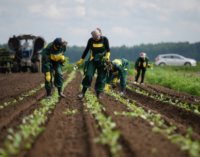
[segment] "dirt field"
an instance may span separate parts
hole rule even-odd
[[[48,119],[43,125],[45,129],[40,135],[35,138],[30,149],[20,148],[19,153],[11,156],[22,157],[102,157],[110,157],[112,154],[108,145],[103,145],[99,143],[94,143],[93,141],[102,131],[101,127],[97,127],[97,121],[94,116],[94,115],[88,112],[84,103],[88,102],[84,99],[77,99],[80,88],[82,77],[81,73],[77,72],[75,77],[67,86],[64,91],[66,98],[59,100],[54,109],[51,109],[52,113],[47,115]],[[117,142],[121,145],[121,149],[118,151],[118,155],[122,157],[187,157],[191,156],[187,150],[181,150],[181,147],[179,143],[173,143],[167,138],[165,133],[155,132],[152,131],[153,127],[148,121],[140,117],[120,116],[113,113],[116,112],[130,112],[126,105],[108,94],[103,93],[102,98],[98,100],[105,109],[101,112],[107,117],[111,117],[116,126],[114,130],[120,130],[120,136]],[[177,128],[175,133],[181,135],[186,135],[188,127],[192,127],[193,131],[191,135],[192,140],[199,141],[200,143],[200,115],[195,113],[193,111],[173,105],[167,102],[160,101],[150,97],[152,94],[157,95],[162,94],[173,101],[177,100],[183,103],[194,104],[200,107],[199,103],[194,100],[200,100],[200,97],[189,95],[190,94],[175,91],[159,86],[149,84],[145,84],[145,86],[135,85],[129,81],[128,81],[128,85],[135,88],[140,88],[140,90],[148,92],[149,96],[140,94],[128,88],[124,99],[127,99],[131,102],[135,101],[135,105],[142,108],[146,111],[151,110],[151,113],[160,114],[166,125],[169,125],[171,121]],[[44,87],[35,93],[12,105],[7,106],[0,110],[0,148],[6,149],[4,143],[8,134],[7,128],[13,128],[14,131],[18,131],[18,127],[22,122],[23,117],[33,114],[35,109],[39,109],[42,105],[40,101],[45,98],[46,94]],[[43,74],[25,74],[0,74],[0,105],[18,98],[35,88],[39,88],[44,80]],[[70,115],[63,114],[67,109],[72,110],[78,110],[78,112]],[[93,78],[93,83],[90,89],[95,95],[94,87],[95,78]],[[70,72],[66,72],[63,76],[65,80],[69,77]],[[119,83],[115,93],[120,90]],[[133,80],[132,76],[127,78],[129,80]]]

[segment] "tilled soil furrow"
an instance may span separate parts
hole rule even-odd
[[[123,156],[145,157],[147,156],[150,157],[174,157],[174,156],[178,157],[189,156],[186,151],[182,151],[180,150],[180,146],[177,144],[173,144],[168,140],[167,140],[165,135],[160,133],[156,133],[152,132],[152,127],[149,123],[149,122],[139,117],[135,118],[127,116],[116,116],[113,112],[117,111],[121,113],[124,111],[126,112],[130,112],[131,111],[127,109],[127,106],[118,101],[115,100],[115,98],[106,94],[102,94],[102,99],[99,99],[100,104],[106,108],[106,111],[107,115],[112,117],[112,121],[116,123],[116,129],[121,131],[121,136],[122,136],[119,141],[122,143],[119,143],[123,146],[122,151],[124,152],[120,152],[120,155]]]
[[[0,105],[3,105],[4,102],[10,102],[14,100],[14,99],[18,99],[23,94],[25,94],[31,90],[35,88],[39,88],[44,81],[44,74],[42,73],[19,73],[17,74],[4,74],[7,76],[6,79],[1,80],[0,83]]]
[[[142,104],[142,105],[147,107],[150,109],[154,110],[163,115],[171,119],[177,123],[181,124],[188,128],[188,127],[192,127],[194,131],[200,134],[200,125],[199,118],[200,120],[200,115],[195,114],[193,111],[190,111],[171,104],[166,102],[158,101],[148,96],[143,95],[129,89],[126,89],[126,94],[125,98],[133,100],[136,100],[136,102]],[[120,88],[118,84],[118,86],[118,91]]]
[[[61,157],[64,156],[77,157],[79,156],[84,157],[95,156],[95,152],[93,152],[94,144],[91,137],[94,133],[94,127],[91,120],[92,117],[88,116],[88,113],[86,113],[81,99],[77,99],[77,95],[79,92],[79,85],[82,77],[80,73],[76,77],[66,88],[64,94],[67,96],[58,103],[57,103],[52,116],[49,120],[48,124],[46,125],[46,129],[40,136],[35,143],[32,149],[28,152],[27,156],[31,157],[40,156],[44,157],[48,156],[57,156]],[[67,115],[62,112],[67,111],[67,109],[72,110],[78,109],[78,112],[70,115]]]
[[[38,91],[32,95],[24,98],[23,100],[18,102],[13,105],[10,105],[1,110],[0,111],[0,130],[4,129],[2,128],[6,129],[8,124],[16,117],[20,114],[22,114],[23,111],[28,110],[29,110],[30,106],[35,105],[34,106],[34,108],[39,106],[33,104],[41,104],[37,101],[39,101],[45,97],[46,96],[46,92],[45,88],[42,88],[42,89]],[[67,78],[68,73],[63,74],[64,79]]]
[[[42,106],[40,102],[40,100],[41,100],[46,97],[46,92],[44,88],[43,88],[31,96],[24,98],[25,99],[21,101],[12,106],[9,106],[2,110],[0,116],[0,136],[0,148],[4,147],[4,142],[8,133],[7,130],[9,128],[13,128],[14,130],[18,130],[18,124],[19,126],[22,122],[22,119],[27,116],[33,113],[34,110],[39,108]],[[64,81],[67,77],[68,75],[66,72],[63,77],[64,77]]]

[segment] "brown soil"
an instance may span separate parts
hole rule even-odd
[[[21,150],[19,154],[13,156],[20,157],[52,157],[63,157],[67,156],[78,157],[108,157],[112,156],[109,149],[109,146],[92,142],[99,134],[102,131],[100,127],[97,128],[97,122],[94,116],[87,111],[85,106],[86,100],[77,98],[79,91],[79,84],[81,83],[82,77],[80,73],[76,73],[76,78],[72,80],[72,82],[68,84],[64,91],[66,98],[61,99],[56,105],[55,109],[52,110],[52,114],[48,114],[48,120],[44,125],[46,129],[35,140],[30,150],[25,149]],[[116,130],[120,130],[121,134],[118,142],[122,147],[118,154],[122,157],[187,157],[189,156],[187,151],[182,151],[179,144],[172,143],[167,139],[165,134],[152,132],[152,127],[149,122],[139,117],[135,118],[127,116],[116,116],[113,111],[124,112],[130,112],[127,106],[117,100],[113,97],[103,93],[102,99],[99,99],[100,104],[107,109],[103,112],[106,117],[112,117],[112,121],[116,123]],[[185,135],[189,126],[193,127],[192,139],[200,141],[200,116],[191,111],[183,109],[165,102],[158,101],[152,98],[137,93],[128,89],[125,98],[129,99],[131,103],[134,99],[137,106],[143,107],[146,111],[150,109],[154,113],[159,113],[167,125],[171,122],[178,127],[176,133]],[[23,117],[27,116],[33,113],[33,111],[42,105],[38,102],[45,97],[46,93],[43,87],[33,95],[28,97],[12,106],[8,106],[1,110],[0,111],[0,148],[4,148],[3,141],[4,143],[7,133],[7,129],[10,128],[17,130],[17,126],[22,122]],[[45,80],[43,74],[11,74],[16,76],[15,79],[9,74],[7,75],[1,75],[0,80],[4,89],[0,91],[4,96],[0,96],[0,100],[12,100],[19,97],[23,92],[26,93],[40,84]],[[177,91],[170,92],[161,88],[148,84],[148,85],[140,87],[140,89],[148,92],[154,94],[164,93],[164,91],[173,98],[180,99],[182,98]],[[27,85],[29,79],[34,78],[34,83],[30,81],[29,85],[23,89],[19,88],[20,92],[11,90],[19,87],[23,87],[26,80],[17,84],[14,83],[12,89],[10,85],[14,81],[19,80],[22,78],[27,78]],[[78,110],[76,114],[67,115],[62,113],[68,109],[71,110]],[[95,94],[94,88],[95,78],[90,89]],[[7,82],[7,86],[1,82]],[[115,90],[119,92],[119,87]],[[67,78],[68,74],[63,76]],[[131,85],[137,88],[137,85]],[[189,101],[193,101],[187,97]]]

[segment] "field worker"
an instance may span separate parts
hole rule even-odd
[[[55,71],[54,80],[54,84],[58,89],[59,98],[60,97],[65,97],[65,96],[62,92],[63,81],[63,77],[61,73],[62,71],[62,67],[64,64],[65,58],[63,54],[66,50],[66,48],[67,42],[60,38],[56,38],[54,41],[49,43],[45,45],[42,51],[42,65],[43,71],[45,75],[45,86],[47,93],[47,98],[50,99],[51,99],[51,88],[53,87],[52,78],[52,69],[56,70]]]
[[[109,69],[110,70],[109,77],[107,77],[106,84],[106,88],[105,86],[104,90],[108,90],[109,88],[109,84],[110,84],[113,79],[114,81],[113,80],[114,85],[118,80],[120,77],[120,80],[121,90],[120,95],[125,95],[126,93],[126,86],[127,76],[130,66],[130,64],[128,60],[123,58],[119,59],[116,59],[110,62]]]
[[[97,70],[97,77],[95,85],[95,89],[97,96],[97,98],[101,98],[101,94],[105,86],[106,77],[107,71],[105,68],[104,64],[106,60],[109,60],[110,54],[110,50],[109,43],[108,39],[104,36],[102,36],[101,30],[98,28],[91,32],[92,36],[93,37],[89,39],[86,47],[83,53],[81,58],[77,63],[76,65],[79,66],[84,60],[84,59],[88,53],[89,50],[91,50],[91,53],[89,58],[88,61],[85,62],[84,69],[84,74],[85,76],[82,81],[83,89],[82,88],[82,93],[78,95],[79,98],[83,98],[85,95],[85,93],[87,90],[91,85],[92,79],[94,75],[96,68]]]
[[[142,70],[142,74],[141,83],[142,85],[144,81],[144,78],[147,67],[151,67],[151,65],[149,63],[149,59],[146,55],[146,53],[142,52],[141,51],[140,56],[137,60],[135,64],[135,72],[136,76],[135,79],[134,84],[136,84],[140,75],[140,71]]]

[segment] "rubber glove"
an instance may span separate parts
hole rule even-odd
[[[50,72],[46,72],[46,81],[49,82],[50,82],[51,79]]]
[[[147,65],[149,69],[151,66],[150,64]]]
[[[81,66],[79,65],[85,60],[81,58],[76,64],[77,66]]]
[[[137,70],[133,71],[136,73],[134,74],[137,74]]]
[[[106,84],[105,89],[104,87],[104,91],[108,90],[109,88],[109,84]]]
[[[119,78],[115,78],[113,81],[113,83],[117,83],[118,79]]]
[[[110,58],[110,52],[107,52],[106,55],[106,59],[109,60]]]

